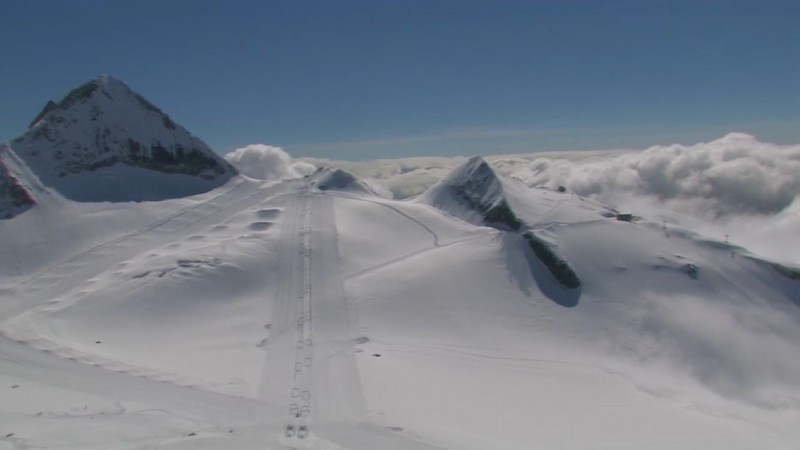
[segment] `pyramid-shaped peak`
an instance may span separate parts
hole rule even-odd
[[[235,170],[204,143],[175,122],[157,107],[132,90],[123,82],[109,75],[102,75],[71,90],[59,103],[49,102],[32,123],[28,131],[11,142],[11,146],[45,185],[54,188],[67,198],[82,201],[105,201],[154,200],[190,195],[206,191],[221,184],[235,174]],[[158,183],[144,180],[154,174],[150,172],[160,172]],[[103,172],[100,176],[88,175]]]
[[[506,200],[502,183],[490,165],[481,156],[473,156],[454,169],[441,181],[420,195],[418,201],[431,205],[454,216],[472,223],[486,225],[502,229],[518,230],[522,224],[510,208]]]
[[[489,167],[488,163],[486,162],[482,156],[478,155],[475,155],[471,157],[464,163],[465,166],[474,167],[480,167],[484,166]]]
[[[452,170],[441,183],[458,189],[467,191],[471,194],[482,198],[491,197],[502,197],[502,185],[491,166],[480,156],[473,156],[459,166]]]
[[[88,82],[87,84],[93,84],[97,86],[97,89],[91,94],[96,95],[100,94],[111,100],[134,99],[138,102],[143,103],[156,109],[151,103],[146,100],[140,95],[136,93],[124,82],[107,74],[99,76],[94,80]]]
[[[102,74],[97,77],[95,81],[102,87],[121,88],[128,88],[126,84],[120,80],[108,74]]]
[[[471,157],[466,161],[454,169],[452,173],[461,174],[470,174],[483,173],[488,175],[489,173],[493,174],[494,172],[490,165],[480,155],[476,155]]]
[[[89,108],[93,110],[92,114],[97,115],[98,111],[105,109],[114,104],[116,109],[127,102],[129,108],[136,108],[140,107],[167,117],[161,110],[138,94],[131,90],[124,82],[109,75],[101,75],[94,79],[86,82],[73,89],[63,98],[58,102],[48,101],[42,110],[30,123],[29,128],[34,128],[55,111],[66,112]],[[96,116],[91,119],[96,120]]]

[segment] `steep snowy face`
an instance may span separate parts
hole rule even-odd
[[[8,146],[2,145],[0,148],[0,219],[8,219],[16,216],[26,211],[36,204],[32,194],[28,191],[19,178],[19,175],[14,167],[14,156]]]
[[[447,213],[471,223],[490,226],[505,230],[519,230],[522,224],[510,207],[505,197],[502,184],[493,170],[480,156],[474,156],[460,166],[456,168],[443,180],[430,188],[419,197],[418,201],[429,204]]]
[[[33,121],[28,131],[10,143],[13,149],[37,175],[45,185],[52,187],[70,199],[83,201],[155,200],[182,196],[206,191],[223,183],[236,173],[234,169],[199,139],[174,122],[158,108],[128,88],[124,83],[105,74],[78,87],[57,103],[50,101]],[[88,173],[96,175],[91,177],[79,176]]]
[[[480,156],[475,156],[454,170],[443,180],[430,188],[419,197],[418,201],[428,204],[450,215],[474,224],[490,226],[502,231],[520,233],[521,239],[512,239],[507,242],[529,247],[533,254],[560,285],[568,289],[578,289],[581,285],[580,280],[569,264],[559,252],[552,236],[534,229],[538,222],[530,218],[542,215],[541,207],[546,207],[547,201],[543,198],[538,202],[531,202],[533,198],[526,192],[519,192],[519,187],[510,182],[506,186],[489,165]],[[576,297],[570,294],[561,303],[566,306],[574,306]],[[530,269],[535,272],[538,264],[530,263]],[[522,212],[523,216],[518,215],[517,208]]]

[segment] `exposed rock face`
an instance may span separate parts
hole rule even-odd
[[[578,289],[581,285],[580,280],[569,264],[557,251],[553,244],[537,234],[517,215],[509,204],[502,180],[498,177],[490,165],[479,156],[475,156],[456,168],[444,179],[430,188],[418,197],[417,201],[428,204],[459,219],[478,225],[484,225],[521,236],[520,243],[525,243],[558,283],[569,289]]]
[[[8,146],[2,145],[0,148],[0,219],[10,219],[26,211],[36,204],[34,197],[23,184],[19,179],[19,175],[14,169],[14,156]]]
[[[55,189],[68,198],[80,201],[155,200],[200,193],[222,184],[235,174],[235,169],[215,153],[202,141],[174,122],[158,108],[128,88],[124,83],[109,76],[102,76],[76,88],[59,102],[49,102],[32,123],[28,131],[9,144],[45,185]],[[147,174],[140,169],[177,176],[172,178],[159,177],[156,190],[152,188],[153,174]],[[74,177],[106,168],[96,177]],[[150,184],[139,189],[131,184],[138,184]]]
[[[430,188],[420,196],[419,201],[429,204],[450,214],[476,224],[491,226],[500,229],[518,231],[522,225],[521,221],[515,215],[504,196],[502,184],[490,166],[479,155],[471,158],[465,163],[455,169],[443,180]]]

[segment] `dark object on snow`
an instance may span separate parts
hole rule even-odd
[[[526,231],[523,235],[538,258],[544,264],[559,283],[568,288],[574,289],[580,287],[581,284],[579,279],[571,267],[554,252],[547,243],[535,236],[532,231]]]
[[[628,222],[632,222],[634,218],[633,214],[629,213],[620,213],[616,215],[616,219],[619,221]]]
[[[560,186],[557,188],[558,192],[564,193],[567,190],[565,186]]]

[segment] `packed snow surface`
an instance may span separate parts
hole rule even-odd
[[[24,214],[0,222],[0,448],[119,449],[557,449],[792,449],[800,445],[800,273],[794,267],[773,264],[727,242],[711,239],[675,224],[643,216],[621,221],[612,208],[567,191],[532,189],[487,171],[478,161],[444,181],[447,186],[472,186],[469,196],[437,195],[437,201],[396,201],[373,195],[366,184],[351,174],[329,171],[293,180],[267,181],[236,177],[217,189],[191,197],[140,203],[80,203],[47,196]],[[524,230],[535,232],[578,274],[580,289],[561,287],[524,239]],[[522,224],[518,231],[474,219],[502,201]]]

